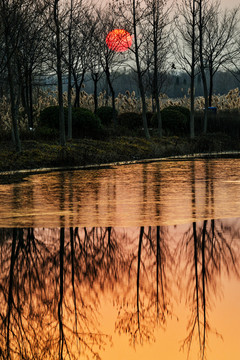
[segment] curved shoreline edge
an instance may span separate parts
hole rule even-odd
[[[99,164],[94,164],[82,165],[70,166],[48,167],[15,170],[5,171],[0,171],[0,176],[24,175],[49,172],[60,171],[86,170],[102,168],[106,168],[110,167],[126,165],[130,165],[155,162],[168,161],[179,160],[177,161],[191,160],[219,158],[232,158],[230,157],[236,158],[240,157],[240,151],[224,151],[222,152],[200,153],[181,155],[168,156],[159,158],[138,159],[138,160],[121,161]]]

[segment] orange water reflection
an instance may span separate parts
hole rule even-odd
[[[95,170],[84,170],[31,175],[25,178],[25,182],[7,185],[0,185],[0,227],[25,226],[37,227],[80,226],[129,226],[183,224],[199,219],[223,218],[240,216],[240,161],[236,159],[224,159],[220,160],[170,161],[121,166]]]
[[[239,268],[240,250],[240,218],[220,220],[214,219],[174,226],[151,226],[126,228],[114,227],[101,228],[21,229],[0,229],[0,353],[4,358],[53,359],[86,359],[123,359],[140,360],[165,358],[163,359],[186,360],[189,351],[189,359],[238,360],[240,356],[238,333],[240,314],[239,304],[240,298]]]

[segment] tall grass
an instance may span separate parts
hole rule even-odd
[[[213,123],[218,121],[218,127],[221,129],[227,129],[234,124],[236,125],[240,116],[240,97],[239,88],[230,90],[226,95],[213,95],[212,107],[213,106],[217,107],[217,117],[210,121]],[[136,96],[135,92],[126,91],[126,94],[118,94],[115,100],[117,110],[119,114],[126,112],[132,112],[141,113],[141,100]],[[57,105],[57,92],[53,91],[46,91],[38,90],[38,92],[35,96],[34,105],[34,112],[35,126],[36,126],[41,111],[45,108],[52,105]],[[6,96],[3,96],[0,100],[0,132],[11,131],[11,120],[10,103]],[[168,106],[173,105],[185,106],[185,107],[190,108],[190,98],[186,96],[174,100],[169,98],[164,94],[160,94],[160,103],[162,109]],[[93,94],[88,94],[83,90],[80,97],[80,106],[88,109],[94,112],[94,101]],[[197,113],[196,118],[201,118],[201,113],[204,107],[204,97],[197,97],[195,100],[195,108]],[[98,99],[98,106],[111,106],[111,97],[107,98],[105,92],[99,94]],[[24,110],[21,106],[19,110],[20,116],[19,124],[22,129],[27,129],[27,117],[24,113]],[[153,100],[149,97],[147,100],[147,109],[150,113],[154,108]],[[64,93],[64,105],[67,106],[67,93]]]

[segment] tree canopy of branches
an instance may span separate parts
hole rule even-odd
[[[147,120],[146,94],[149,90],[152,97],[153,111],[157,111],[159,137],[162,135],[162,130],[159,95],[166,75],[171,72],[170,64],[177,65],[176,71],[186,71],[191,80],[190,91],[191,104],[190,137],[194,137],[194,120],[195,84],[196,76],[201,78],[205,102],[204,127],[202,131],[207,132],[207,121],[208,107],[212,105],[212,99],[214,91],[214,79],[217,72],[226,69],[233,72],[239,68],[239,8],[222,11],[219,0],[182,0],[176,4],[177,13],[174,13],[174,6],[165,0],[124,0],[110,1],[104,5],[84,0],[53,0],[28,1],[24,0],[0,0],[0,40],[1,44],[0,57],[0,74],[11,110],[12,138],[17,151],[21,151],[19,131],[20,119],[25,117],[29,128],[34,128],[35,123],[34,102],[34,92],[41,80],[50,77],[56,80],[59,110],[59,143],[64,146],[66,141],[66,128],[68,139],[72,138],[72,106],[79,107],[82,87],[85,80],[92,78],[94,85],[94,103],[96,112],[98,104],[98,81],[105,75],[105,90],[110,88],[113,113],[113,119],[116,126],[114,73],[125,67],[135,71],[141,102],[142,124],[146,138],[150,138]],[[108,48],[105,41],[107,33],[116,28],[124,28],[132,35],[133,44],[123,55]],[[68,89],[68,128],[65,123],[63,103],[65,81]],[[175,19],[175,32],[171,28],[172,19]],[[21,118],[18,113],[21,106]],[[171,45],[174,40],[175,48]]]

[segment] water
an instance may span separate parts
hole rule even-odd
[[[236,360],[240,358],[239,336],[240,266],[240,238],[240,161],[235,159],[220,160],[208,160],[164,162],[113,167],[96,170],[64,172],[30,175],[20,182],[0,186],[0,268],[0,358],[49,359],[113,359],[170,359],[179,360],[188,359]]]
[[[85,170],[31,175],[25,178],[23,182],[0,186],[0,200],[2,205],[0,209],[0,226],[4,227],[23,226],[31,227],[108,226],[142,226],[182,224],[204,219],[237,217],[240,213],[240,161],[236,159],[225,159],[226,160],[169,161],[154,163],[113,167],[97,170]]]

